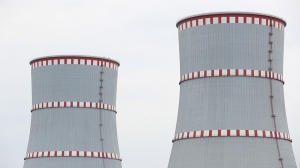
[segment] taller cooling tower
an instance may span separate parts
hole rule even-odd
[[[222,12],[220,13],[210,13],[191,16],[179,20],[176,25],[178,29],[180,58],[180,98],[177,122],[173,145],[168,167],[174,168],[296,168],[296,165],[289,133],[285,109],[283,86],[283,62],[284,30],[286,23],[283,19],[266,14],[242,12]]]
[[[30,62],[32,79],[32,97],[31,124],[29,141],[27,151],[25,158],[24,168],[121,168],[121,160],[119,156],[119,151],[116,126],[116,98],[118,62],[107,58],[88,56],[53,56],[35,59]]]

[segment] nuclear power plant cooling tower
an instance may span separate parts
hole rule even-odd
[[[219,13],[210,13],[191,16],[179,20],[176,25],[178,29],[180,60],[180,99],[176,129],[168,168],[297,168],[292,148],[292,139],[290,138],[285,109],[283,86],[284,85],[283,70],[284,30],[286,23],[282,18],[265,14],[242,12],[223,12]]]
[[[35,59],[30,62],[32,79],[32,101],[30,134],[27,151],[25,158],[24,168],[121,168],[121,159],[119,153],[116,125],[116,106],[117,72],[119,63],[111,59],[99,57],[74,55],[76,56],[53,56]]]

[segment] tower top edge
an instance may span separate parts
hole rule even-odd
[[[120,65],[120,63],[116,60],[109,58],[99,56],[83,55],[52,55],[48,56],[44,56],[35,58],[29,61],[30,66],[33,62],[46,59],[52,59],[59,58],[57,59],[62,58],[60,59],[67,58],[86,58],[97,59],[104,60],[116,63],[116,65],[117,63],[119,67]]]
[[[210,16],[225,15],[225,16],[228,15],[228,16],[231,15],[240,15],[257,16],[263,16],[277,19],[283,22],[285,27],[287,24],[285,20],[285,19],[282,18],[277,16],[268,14],[254,12],[250,12],[234,11],[225,11],[223,12],[214,12],[198,14],[192,15],[179,19],[176,23],[176,27],[178,27],[179,23],[185,20],[191,19],[194,18],[206,16]]]

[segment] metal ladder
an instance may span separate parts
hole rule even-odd
[[[270,85],[270,96],[271,112],[272,113],[271,116],[273,118],[275,131],[276,133],[276,138],[277,137],[277,132],[276,120],[276,116],[274,112],[273,98],[274,98],[273,92],[272,81],[271,75],[272,73],[272,60],[273,62],[272,55],[273,51],[272,47],[273,43],[272,39],[273,33],[273,27],[271,19],[270,22],[271,22],[270,24],[269,41],[269,47],[270,45],[269,52],[269,60],[268,58],[269,64],[269,73],[270,79],[269,77]],[[283,163],[283,157],[282,159],[281,154],[279,146],[278,138],[277,138],[276,139],[276,143],[279,157],[279,160],[281,164],[281,167],[284,168]]]
[[[102,96],[103,92],[102,94],[103,86],[103,75],[104,71],[103,66],[103,61],[101,61],[100,69],[101,67],[100,74],[100,85],[99,89],[100,89],[99,93],[100,99],[99,98],[100,119],[100,125],[99,123],[100,129],[100,140],[102,148],[102,152],[106,151],[104,150],[104,146],[103,141],[104,141],[103,134],[103,129],[102,114],[102,110],[101,105],[103,101]],[[102,158],[103,162],[103,168],[105,168],[105,161],[104,157]]]

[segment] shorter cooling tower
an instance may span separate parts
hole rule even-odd
[[[286,24],[285,20],[275,16],[258,13],[242,12],[220,12],[195,15],[183,18],[177,22],[179,41],[180,63],[180,97],[177,123],[168,168],[297,168],[292,148],[292,139],[290,138],[285,109],[283,87],[284,83],[283,70],[284,30]]]
[[[67,56],[63,55],[61,56],[52,56],[34,59],[30,63],[31,67],[32,85],[32,97],[31,124],[29,141],[27,151],[25,158],[24,168],[121,168],[121,160],[119,152],[116,124],[116,112],[117,72],[119,65],[118,61],[102,57],[70,55]]]

